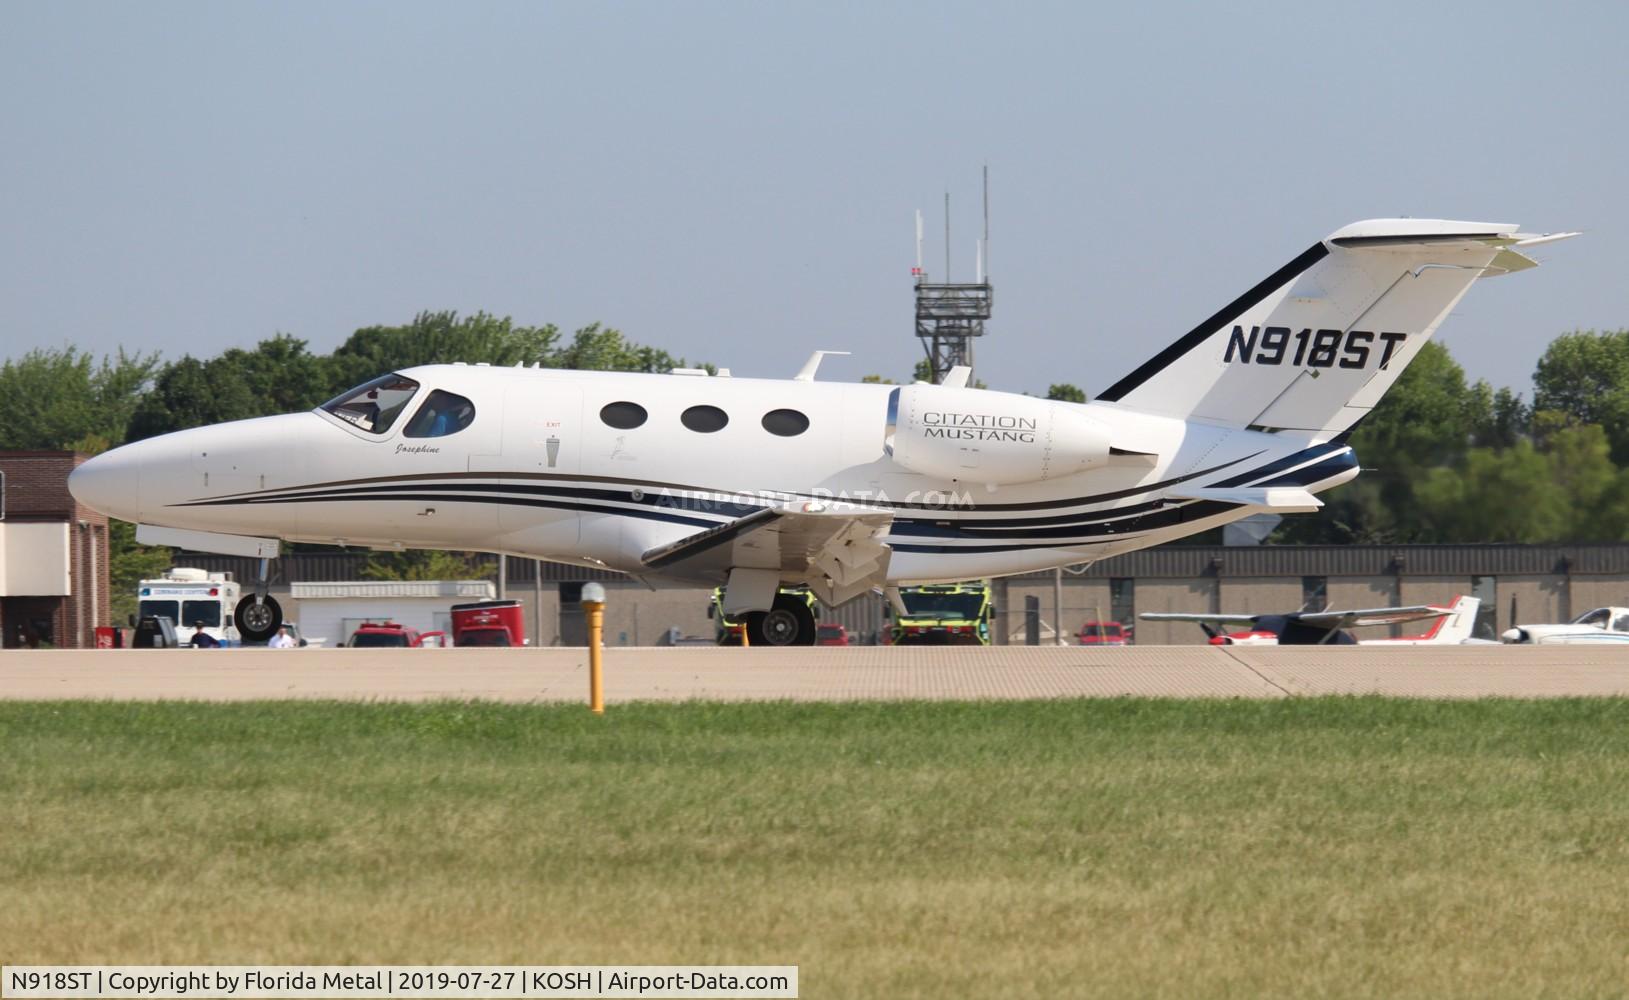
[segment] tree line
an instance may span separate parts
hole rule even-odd
[[[37,349],[0,365],[0,448],[72,449],[95,453],[116,445],[178,430],[220,422],[309,409],[377,375],[416,365],[462,361],[507,366],[522,364],[556,368],[660,372],[686,363],[661,349],[635,344],[616,329],[593,323],[567,336],[555,325],[525,326],[484,313],[460,318],[455,312],[424,312],[405,325],[368,327],[356,331],[329,355],[311,352],[305,340],[279,333],[249,349],[232,348],[208,359],[189,355],[163,363],[157,354],[118,353],[100,358],[72,347]]]

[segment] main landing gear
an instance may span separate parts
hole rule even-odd
[[[269,560],[261,557],[254,591],[241,599],[235,610],[234,619],[242,642],[250,644],[259,644],[267,642],[276,634],[283,621],[280,605],[268,595],[269,583]]]
[[[815,617],[806,597],[801,594],[778,593],[775,598],[772,608],[765,612],[750,612],[745,615],[745,625],[751,646],[813,646],[816,639],[816,626]]]

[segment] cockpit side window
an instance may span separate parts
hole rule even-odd
[[[473,420],[476,411],[473,403],[465,397],[441,390],[433,390],[406,426],[403,436],[417,438],[431,438],[449,435],[466,428]]]
[[[390,374],[374,379],[323,404],[322,409],[368,432],[381,435],[387,432],[419,389],[419,382],[398,374]]]

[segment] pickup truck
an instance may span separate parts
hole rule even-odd
[[[386,621],[377,623],[365,622],[354,631],[345,644],[349,648],[438,648],[444,645],[445,633],[440,631],[422,632],[398,623]]]

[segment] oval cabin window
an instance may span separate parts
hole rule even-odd
[[[777,409],[766,413],[762,419],[762,425],[766,431],[777,436],[788,437],[800,435],[808,429],[810,421],[808,417],[799,411],[791,409]]]
[[[616,401],[608,404],[601,409],[600,418],[606,425],[618,429],[627,430],[636,428],[644,424],[649,417],[645,408],[636,403],[628,401]]]
[[[681,415],[681,421],[686,428],[699,433],[713,433],[727,426],[729,418],[726,413],[717,407],[709,405],[696,405],[685,410]]]

